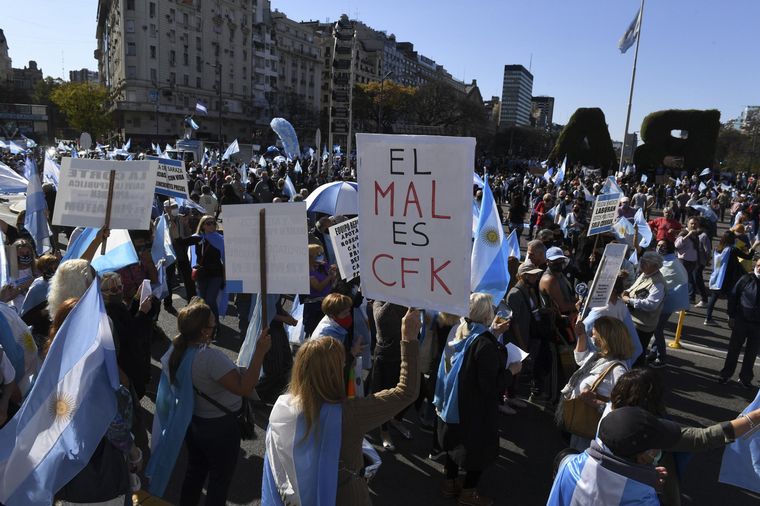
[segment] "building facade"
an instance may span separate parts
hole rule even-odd
[[[20,68],[16,68],[12,69],[13,73],[13,86],[18,90],[30,93],[35,89],[37,83],[41,81],[43,78],[42,70],[38,68],[36,61],[29,61],[28,67]]]
[[[237,1],[231,0],[180,0],[173,2],[154,0],[99,0],[97,18],[97,49],[95,53],[101,83],[120,92],[112,106],[121,136],[146,145],[153,141],[170,141],[184,134],[184,117],[194,113],[196,102],[200,100],[208,109],[208,116],[195,118],[200,127],[196,134],[199,139],[226,144],[237,138],[242,142],[249,142],[255,126],[269,120],[271,107],[267,93],[271,92],[277,73],[268,0]]]
[[[99,78],[97,71],[91,71],[86,68],[79,70],[75,70],[69,71],[69,80],[72,82],[82,82],[99,83]]]
[[[10,85],[13,77],[12,65],[12,61],[9,55],[9,49],[7,41],[2,29],[0,29],[0,86]]]
[[[548,129],[553,124],[553,119],[554,97],[544,96],[532,97],[531,103],[532,107],[531,112],[531,125],[540,129]]]
[[[501,108],[500,127],[515,126],[526,126],[530,125],[533,76],[523,65],[505,65],[504,70],[503,87],[501,103]]]

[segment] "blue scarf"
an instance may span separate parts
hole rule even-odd
[[[440,361],[434,399],[434,404],[439,416],[444,422],[454,424],[459,423],[460,419],[458,405],[459,375],[464,359],[467,350],[479,335],[487,331],[486,327],[479,323],[467,322],[468,338],[459,341],[447,343]]]
[[[152,435],[152,453],[144,474],[150,479],[149,493],[162,497],[170,479],[180,450],[183,444],[186,433],[194,411],[194,393],[192,381],[192,365],[198,348],[193,346],[187,348],[176,374],[176,380],[172,383],[169,378],[168,360],[173,350],[171,346],[162,359],[162,373],[156,399],[156,404]]]

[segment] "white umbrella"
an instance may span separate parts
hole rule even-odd
[[[358,204],[357,200],[358,190],[357,184],[353,182],[336,181],[322,185],[314,190],[315,191],[306,198],[307,211],[314,212],[320,212],[331,215],[354,215],[358,214]]]

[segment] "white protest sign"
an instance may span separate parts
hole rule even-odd
[[[470,264],[472,224],[472,168],[474,159],[475,139],[458,137],[357,134],[359,217],[362,225],[359,230],[362,294],[368,298],[462,315],[468,315],[470,287]]]
[[[168,196],[174,198],[178,197],[188,200],[188,187],[185,168],[183,160],[175,160],[167,158],[161,158],[153,156],[146,156],[146,159],[158,161],[158,166],[156,182],[155,193]]]
[[[224,228],[226,287],[230,293],[258,293],[260,289],[260,267],[259,210],[266,209],[266,261],[267,289],[268,293],[285,294],[309,293],[308,249],[306,219],[306,202],[287,204],[251,204],[225,205],[223,213]]]
[[[584,311],[599,307],[603,307],[607,305],[623,261],[628,248],[626,244],[611,243],[606,246],[601,260],[590,288],[588,297]]]
[[[359,244],[358,217],[330,227],[329,232],[330,238],[337,261],[338,268],[342,279],[349,281],[353,279],[359,275]]]
[[[110,229],[149,230],[157,170],[158,165],[156,161],[112,161],[63,157],[55,209],[52,224],[62,226],[103,227],[105,223],[109,184],[109,175],[111,170],[115,170],[115,178],[110,219]]]
[[[613,222],[616,221],[618,205],[621,198],[621,193],[600,194],[596,199],[588,230],[588,236],[594,235],[610,231],[613,227]]]

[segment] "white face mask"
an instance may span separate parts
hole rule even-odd
[[[177,209],[171,209],[171,216],[175,217],[179,215],[179,210]]]

